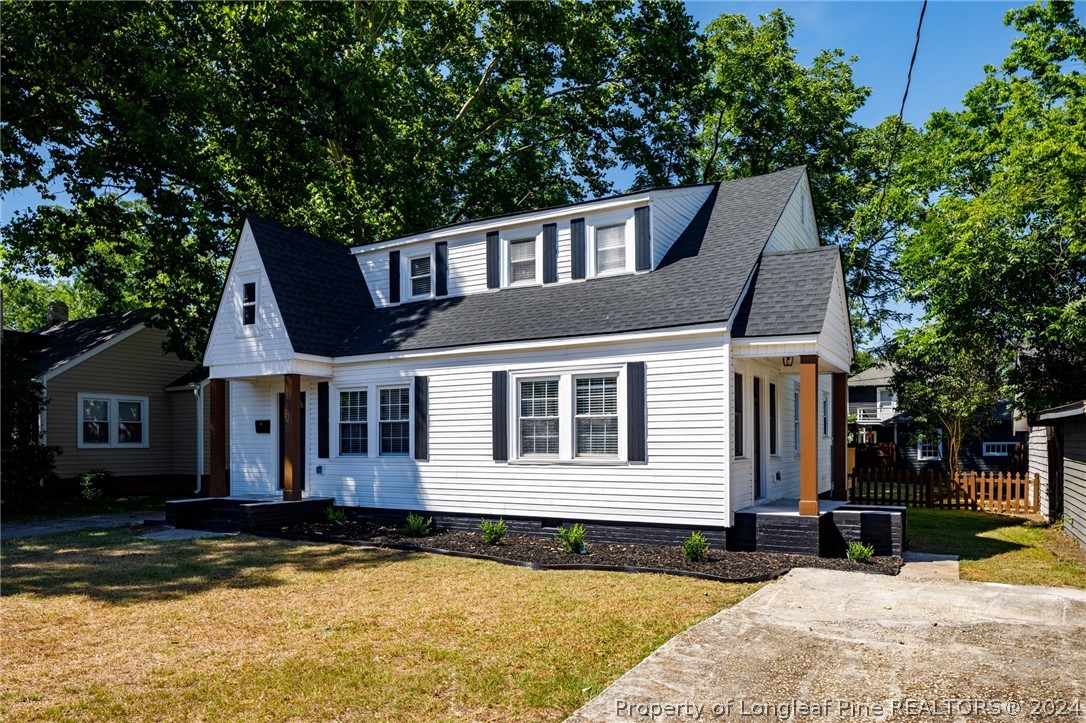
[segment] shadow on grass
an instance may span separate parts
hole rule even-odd
[[[1025,519],[965,510],[946,510],[910,509],[907,514],[907,531],[910,549],[914,551],[957,555],[963,560],[981,560],[1027,548],[1032,546],[1006,539],[1004,533],[1019,528],[1043,527],[1042,523]],[[998,537],[992,536],[999,531],[1005,531]]]
[[[141,530],[130,528],[86,531],[40,537],[18,538],[4,541],[2,549],[3,584],[0,596],[23,594],[42,596],[82,595],[105,602],[122,604],[136,602],[176,599],[218,588],[232,589],[271,588],[289,583],[280,572],[330,572],[349,567],[356,569],[373,567],[406,559],[411,554],[402,552],[362,551],[346,547],[328,546],[317,549],[316,545],[241,536],[160,542],[138,539]]]

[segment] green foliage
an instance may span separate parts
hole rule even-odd
[[[563,548],[566,552],[576,554],[583,554],[587,552],[587,548],[585,543],[586,537],[586,531],[582,523],[575,523],[569,527],[559,525],[556,532],[556,539],[560,540]]]
[[[963,347],[954,335],[942,334],[937,327],[928,326],[915,330],[904,330],[895,337],[889,348],[893,374],[891,384],[897,396],[897,407],[910,415],[921,433],[932,435],[943,429],[945,453],[942,460],[948,471],[957,471],[960,448],[967,438],[978,435],[991,421],[999,398],[998,361],[995,350],[978,339],[972,339],[969,345]]]
[[[342,524],[347,522],[347,515],[344,509],[331,506],[326,509],[326,515],[327,521],[331,523]]]
[[[48,403],[41,385],[34,380],[34,372],[27,360],[27,355],[32,352],[31,340],[15,332],[4,331],[0,350],[2,369],[0,376],[0,443],[0,468],[3,498],[16,510],[32,507],[42,496],[42,481],[54,477],[55,457],[60,451],[59,447],[43,444],[39,424],[40,415]]]
[[[682,542],[682,552],[685,559],[691,562],[701,562],[705,560],[710,548],[710,543],[700,531],[694,531]]]
[[[507,526],[501,518],[496,522],[486,520],[484,517],[479,523],[478,528],[482,534],[483,543],[490,545],[495,545],[499,544],[507,532]]]
[[[410,537],[424,537],[430,534],[432,525],[432,518],[425,518],[412,512],[407,515],[404,530],[404,534]]]
[[[70,320],[75,320],[97,315],[104,306],[104,297],[78,279],[60,279],[51,282],[30,278],[17,278],[3,272],[0,276],[0,288],[3,294],[3,321],[6,326],[21,331],[28,331],[43,327],[46,323],[46,312],[49,303],[54,300],[64,302],[68,307]]]
[[[150,307],[160,310],[177,347],[199,348],[218,295],[241,215],[248,210],[347,244],[363,244],[470,218],[565,203],[612,190],[605,174],[617,164],[631,163],[650,179],[669,174],[676,162],[671,148],[685,136],[696,113],[689,87],[700,71],[693,22],[679,2],[549,3],[427,3],[341,2],[224,4],[6,3],[4,7],[2,192],[29,188],[49,198],[63,186],[71,207],[47,206],[15,215],[3,230],[11,274],[73,277],[100,291],[107,309]]]
[[[114,480],[114,475],[108,469],[98,468],[89,471],[83,474],[80,479],[80,495],[83,500],[89,502],[93,502],[98,501],[105,497]]]
[[[963,349],[995,350],[1003,395],[1030,411],[1086,397],[1086,292],[1086,77],[1080,70],[1086,59],[1086,33],[1071,3],[1052,2],[1009,11],[1005,20],[1021,33],[1001,67],[986,67],[984,80],[965,94],[962,111],[939,111],[927,122],[923,164],[932,180],[921,187],[926,208],[914,231],[900,239],[899,269],[909,298],[924,304],[941,334]]]
[[[866,563],[870,561],[874,555],[874,548],[872,545],[863,543],[859,541],[849,541],[847,547],[847,557],[850,561],[858,563]]]

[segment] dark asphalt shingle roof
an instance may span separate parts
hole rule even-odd
[[[776,336],[807,334],[816,334],[821,332],[833,286],[834,273],[839,263],[839,246],[823,246],[815,248],[762,254],[758,268],[752,280],[750,289],[737,313],[732,326],[733,337]]]
[[[254,217],[248,219],[295,353],[341,356],[624,332],[727,321],[766,243],[805,169],[798,167],[771,174],[719,184],[655,270],[646,274],[612,276],[580,282],[511,289],[376,308],[356,259],[346,247]],[[809,255],[823,270],[830,253]],[[827,304],[821,302],[817,312],[824,313]]]
[[[848,382],[848,386],[885,386],[889,384],[894,371],[888,362],[880,362],[849,378]]]
[[[149,312],[143,311],[130,311],[119,314],[105,315],[61,323],[35,330],[31,334],[35,339],[38,350],[29,357],[36,375],[40,376],[89,351],[119,334],[141,323]]]
[[[191,388],[198,385],[209,377],[209,367],[198,365],[188,372],[163,387],[170,390],[184,388]]]

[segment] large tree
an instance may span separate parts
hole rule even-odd
[[[679,3],[476,2],[184,3],[32,3],[3,3],[3,191],[29,187],[46,196],[62,187],[71,204],[46,206],[18,215],[3,229],[9,268],[18,273],[74,275],[106,296],[106,307],[151,306],[161,309],[179,347],[197,345],[220,285],[229,242],[242,212],[253,211],[346,243],[360,244],[466,218],[566,202],[610,191],[605,173],[617,162],[647,169],[668,169],[674,162],[669,139],[680,137],[694,100],[685,87],[700,71],[693,23]]]
[[[927,307],[931,322],[958,347],[993,356],[1000,369],[1004,394],[1028,411],[1086,397],[1086,193],[1086,78],[1080,69],[1086,60],[1086,34],[1070,3],[1053,2],[1010,11],[1005,20],[1021,32],[1002,67],[986,67],[984,80],[965,95],[963,111],[937,111],[927,124],[922,157],[930,180],[918,186],[917,194],[926,207],[912,230],[900,238],[898,266],[909,296]]]

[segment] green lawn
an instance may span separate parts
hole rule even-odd
[[[561,720],[674,634],[749,595],[759,587],[664,576],[593,572],[542,572],[465,559],[273,540],[243,536],[163,543],[139,540],[130,528],[4,541],[2,549],[3,576],[0,716],[7,720],[449,720]]]
[[[43,500],[37,502],[30,508],[13,511],[6,502],[0,505],[0,513],[5,521],[30,521],[101,514],[149,510],[163,510],[166,501],[185,497],[185,495],[173,495],[171,496],[130,496],[97,500],[90,502],[77,498],[67,498]]]
[[[949,510],[909,509],[907,513],[907,533],[912,549],[916,551],[960,555],[962,579],[1013,584],[1060,586],[1086,588],[1086,552],[1056,526],[1048,526],[1038,519],[997,515],[981,512]]]

